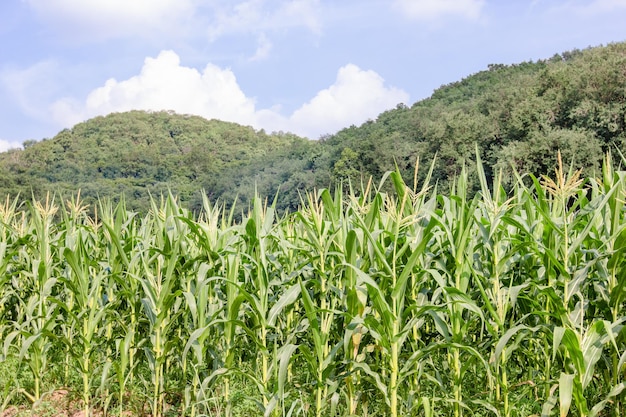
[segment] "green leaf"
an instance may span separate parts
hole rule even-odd
[[[272,307],[270,310],[267,321],[269,326],[275,326],[277,318],[282,312],[285,308],[293,304],[298,298],[300,294],[302,289],[300,285],[293,285],[286,290],[284,292],[276,303]]]
[[[279,363],[278,378],[277,382],[278,386],[278,397],[280,401],[283,401],[285,384],[287,377],[287,373],[290,361],[293,353],[297,350],[298,346],[293,344],[288,344],[281,347],[278,352],[278,359]]]
[[[568,415],[571,404],[573,389],[573,383],[575,375],[571,374],[561,373],[559,380],[559,405],[560,417],[565,417]]]

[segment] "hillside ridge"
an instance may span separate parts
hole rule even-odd
[[[47,192],[72,193],[79,189],[87,199],[125,194],[131,208],[147,208],[150,195],[171,191],[193,207],[201,204],[200,190],[205,190],[211,199],[231,202],[238,199],[245,204],[256,193],[266,196],[279,195],[278,207],[282,209],[296,209],[305,190],[351,184],[357,186],[371,177],[378,181],[386,171],[398,168],[406,178],[411,178],[418,159],[426,167],[435,159],[432,181],[444,186],[466,166],[472,182],[476,144],[489,177],[502,170],[505,184],[514,180],[513,170],[541,175],[551,173],[555,165],[557,150],[562,152],[564,160],[588,175],[598,171],[605,152],[626,149],[626,42],[556,54],[548,59],[511,65],[492,64],[485,70],[439,88],[428,98],[408,106],[400,105],[359,126],[351,126],[313,142],[289,133],[268,133],[241,125],[168,112],[133,111],[96,117],[60,132],[53,138],[0,154],[0,173],[5,179],[0,186],[0,194],[42,197]],[[424,181],[426,170],[422,169],[417,178]]]

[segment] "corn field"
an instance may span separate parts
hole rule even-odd
[[[303,196],[300,211],[278,217],[272,205],[257,197],[239,222],[233,212],[205,199],[202,213],[190,213],[172,195],[155,202],[147,215],[127,211],[123,202],[85,207],[78,196],[66,201],[47,200],[23,205],[9,198],[0,207],[0,413],[12,405],[38,406],[57,389],[68,389],[87,415],[214,416],[612,416],[625,416],[626,352],[624,301],[626,293],[626,174],[613,168],[608,155],[600,177],[583,179],[560,164],[551,177],[518,176],[507,193],[498,177],[489,183],[477,161],[481,190],[470,199],[465,171],[445,195],[430,184],[408,186],[397,172],[388,173],[379,186],[368,184],[353,192],[320,190]]]

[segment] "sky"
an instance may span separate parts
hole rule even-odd
[[[549,58],[556,53],[626,41],[626,0],[149,0],[0,0],[0,151],[19,146],[25,141],[51,138],[63,129],[96,116],[135,109],[159,111],[166,110],[240,123],[270,132],[285,131],[316,139],[351,125],[359,125],[400,104],[410,105],[430,96],[435,89],[487,69],[489,64],[512,64]]]

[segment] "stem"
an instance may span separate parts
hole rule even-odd
[[[510,416],[509,403],[508,380],[506,366],[506,347],[502,350],[501,363],[501,382],[503,394],[504,404],[504,413],[505,417]]]
[[[130,373],[129,376],[129,382],[132,387],[134,372],[134,359],[135,361],[134,354],[135,350],[134,343],[131,342],[128,347],[128,367]],[[136,328],[136,314],[134,306],[131,313],[131,326],[128,331],[134,331]]]
[[[229,379],[227,375],[224,380],[224,398],[226,405],[225,415],[229,417],[231,414],[231,404],[229,398]]]
[[[268,390],[269,390],[268,385],[268,367],[267,346],[267,331],[264,324],[261,327],[261,339],[263,348],[261,350],[261,364],[262,378],[263,388],[265,392],[263,394],[263,404],[265,408],[269,403],[267,396]]]
[[[82,377],[83,383],[83,398],[84,406],[83,404],[84,416],[86,417],[90,415],[89,411],[90,409],[89,381],[89,356],[88,352],[84,352],[83,357],[83,373]]]
[[[90,385],[89,381],[90,367],[90,352],[91,348],[90,344],[89,323],[86,317],[83,320],[83,338],[84,342],[83,351],[83,372],[82,378],[83,382],[83,391],[84,413],[85,417],[89,416],[90,402]]]
[[[461,376],[461,370],[459,350],[458,348],[454,348],[453,352],[454,368],[454,395],[455,399],[454,408],[454,417],[462,417],[462,409],[460,405],[462,398],[461,388],[460,384]]]
[[[352,416],[356,413],[356,401],[354,389],[354,384],[352,380],[352,377],[347,377],[346,380],[347,391],[346,396],[346,402],[348,406],[348,414]]]
[[[190,414],[191,416],[195,416],[196,414],[195,410],[197,401],[198,400],[197,391],[199,382],[198,373],[197,369],[194,369],[194,374],[192,386],[193,387],[192,394],[194,399],[195,397],[195,401],[192,401],[191,406]]]
[[[123,382],[121,385],[120,383],[119,400],[119,409],[120,409],[119,413],[120,417],[123,415],[123,409],[124,411],[123,404],[124,386]]]
[[[161,417],[160,408],[160,403],[159,399],[160,395],[160,385],[162,368],[161,359],[161,337],[160,326],[157,326],[155,333],[155,369],[153,379],[153,417]]]
[[[391,417],[398,417],[398,401],[397,397],[398,387],[398,376],[399,372],[398,361],[399,354],[398,349],[398,342],[393,342],[391,346],[391,364],[390,375],[390,413]]]
[[[545,385],[545,398],[549,398],[550,396],[550,392],[551,388],[550,385],[551,365],[551,361],[550,354],[545,355],[547,356],[544,370],[546,387]]]
[[[38,401],[40,398],[40,377],[37,375],[35,375],[34,385],[34,395],[35,401]]]
[[[322,393],[323,395],[321,382],[323,379],[323,371],[321,363],[318,368],[316,394],[316,417],[321,417],[322,413]]]

